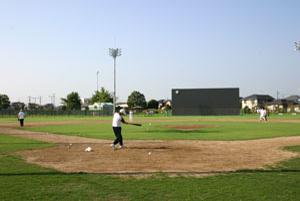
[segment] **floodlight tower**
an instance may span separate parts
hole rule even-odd
[[[300,40],[299,42],[295,42],[295,45],[296,51],[300,51]]]
[[[119,48],[109,48],[109,52],[110,56],[112,56],[114,60],[114,90],[113,95],[114,93],[113,98],[113,113],[115,113],[116,103],[116,58],[119,56],[121,56],[121,49]]]

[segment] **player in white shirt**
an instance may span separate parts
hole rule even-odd
[[[123,143],[122,132],[122,123],[127,124],[127,123],[122,116],[123,112],[119,111],[119,108],[116,108],[116,112],[115,112],[113,117],[112,126],[114,133],[116,137],[116,138],[111,146],[112,146],[113,149],[115,149],[115,147],[118,143],[120,146],[120,148],[122,148],[124,147]]]
[[[260,115],[260,121],[267,121],[267,110],[263,107],[257,110],[257,111]]]
[[[24,125],[25,114],[22,109],[21,109],[19,113],[18,114],[18,121],[20,122],[20,126],[23,127]]]

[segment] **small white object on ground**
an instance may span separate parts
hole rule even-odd
[[[91,147],[87,147],[85,150],[85,152],[91,152],[92,150],[92,148]]]
[[[148,152],[149,157],[151,154],[151,152]]]

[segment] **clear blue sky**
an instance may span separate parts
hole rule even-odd
[[[8,95],[12,101],[28,101],[28,96],[43,96],[43,103],[50,102],[49,95],[56,93],[56,103],[72,91],[77,91],[81,97],[90,97],[96,89],[96,72],[100,70],[99,85],[113,92],[113,60],[108,54],[108,47],[122,47],[122,56],[117,59],[117,95],[120,101],[126,101],[128,96],[135,89],[144,94],[147,100],[153,99],[171,98],[171,88],[180,88],[239,87],[241,97],[256,93],[262,93],[276,96],[277,89],[281,96],[300,94],[300,52],[295,51],[294,42],[300,40],[300,1],[294,0],[148,0],[0,0],[0,93]]]

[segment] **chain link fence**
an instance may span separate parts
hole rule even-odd
[[[24,111],[26,115],[35,116],[110,116],[112,115],[112,111],[108,110],[99,110],[95,111],[83,110],[85,111],[77,110],[70,111],[56,110],[26,110]],[[4,117],[5,116],[15,116],[17,115],[19,111],[13,110],[7,109],[9,110],[0,110],[0,116]]]

